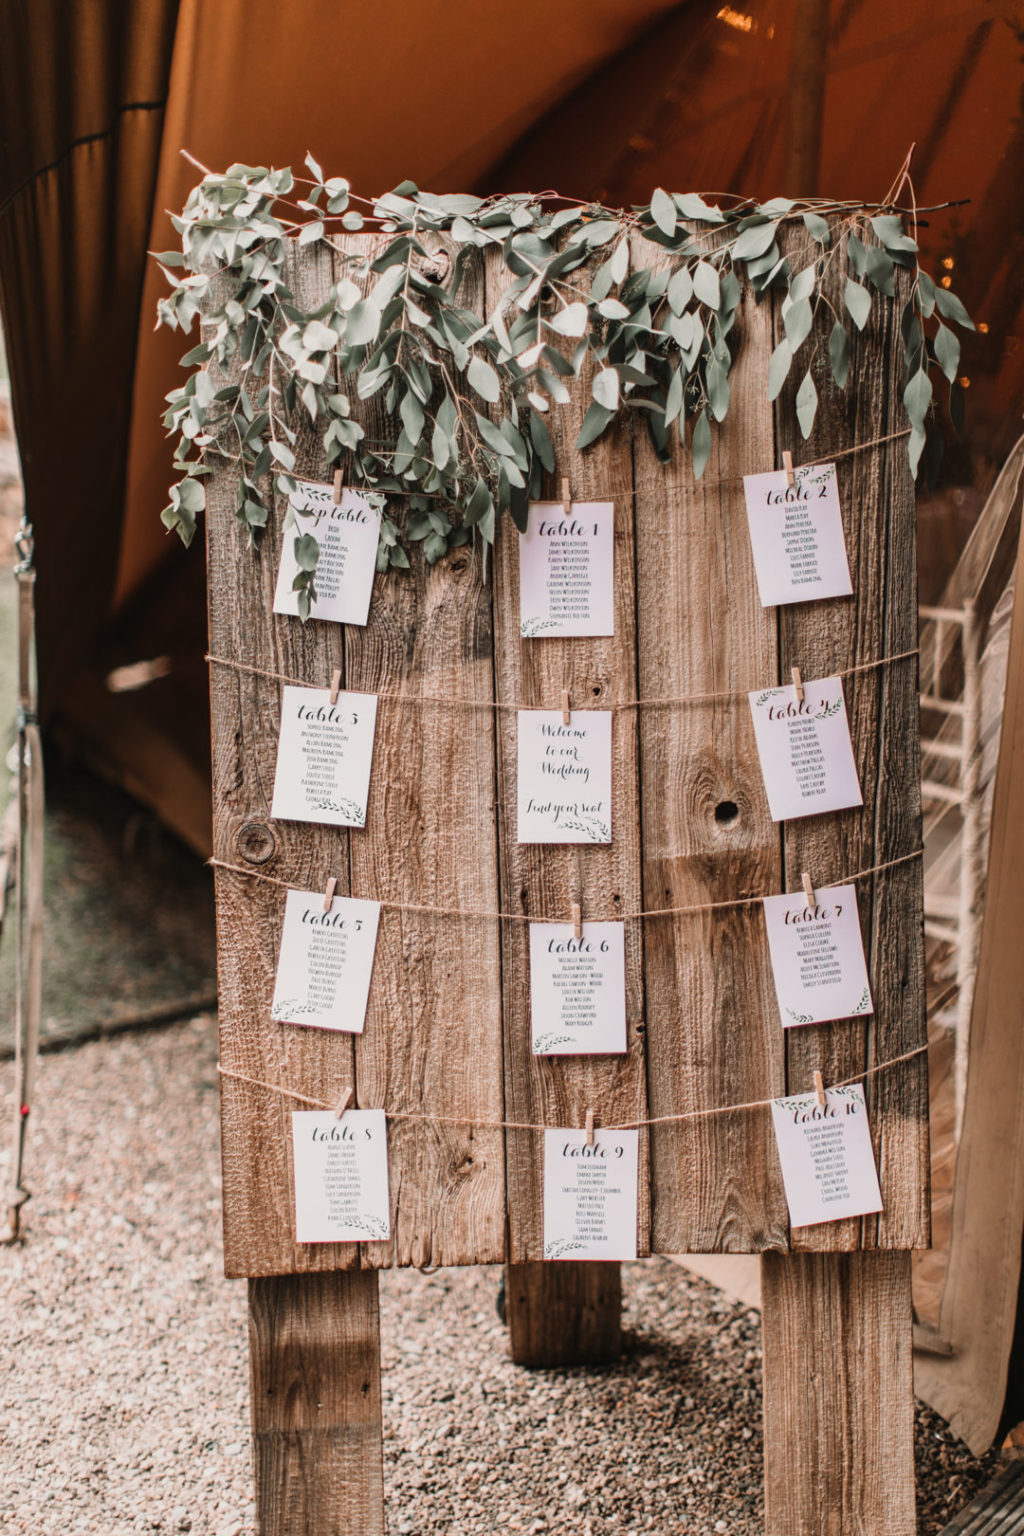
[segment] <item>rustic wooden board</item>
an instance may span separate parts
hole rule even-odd
[[[911,1280],[909,1252],[764,1254],[761,1261],[764,1344],[764,1389],[766,1536],[915,1536]]]
[[[639,693],[645,699],[737,690],[731,698],[643,709],[640,714],[645,909],[691,906],[781,890],[780,838],[768,814],[745,690],[775,684],[777,673],[776,617],[759,604],[739,476],[773,465],[772,411],[764,389],[770,346],[770,312],[745,295],[736,323],[743,341],[732,377],[732,404],[701,482],[694,483],[688,447],[681,449],[673,429],[673,463],[663,467],[639,427],[635,447],[636,469]],[[762,917],[756,903],[734,909],[646,920],[644,931],[650,1109],[654,1117],[764,1099],[783,1090],[783,1050]],[[787,1217],[769,1117],[764,1110],[657,1126],[652,1129],[652,1247],[659,1252],[753,1251],[787,1245]],[[664,266],[664,252],[638,238],[633,245],[635,266]]]
[[[518,1365],[551,1369],[562,1366],[607,1363],[620,1357],[622,1345],[621,1312],[622,1298],[621,1269],[618,1262],[542,1262],[507,1265],[505,1301],[511,1359]]]
[[[840,500],[854,593],[851,597],[779,608],[781,681],[795,664],[809,680],[913,650],[917,643],[914,493],[904,437],[837,459]],[[914,853],[921,845],[920,779],[916,657],[845,678],[844,689],[864,807],[783,824],[785,890],[799,890],[805,869],[816,885]],[[857,883],[857,889],[875,1010],[874,1017],[793,1028],[786,1033],[788,1092],[807,1092],[819,1068],[827,1085],[926,1044],[922,921],[923,867],[919,859]],[[927,1060],[923,1054],[865,1083],[884,1205],[882,1216],[822,1224],[793,1234],[793,1247],[802,1251],[927,1246],[929,1240]],[[902,430],[906,423],[902,404],[903,368],[898,305],[875,305],[864,333],[852,328],[849,387],[841,391],[832,383],[826,360],[814,373],[821,402],[812,436],[803,444],[796,426],[794,397],[804,371],[794,366],[776,414],[777,462],[787,447],[797,461],[823,458]],[[811,242],[791,233],[787,250],[795,272],[812,260]],[[776,314],[776,340],[783,329]]]
[[[591,394],[588,374],[571,405],[549,415],[557,467],[549,495],[559,500],[561,475],[568,475],[572,499],[612,501],[615,505],[615,635],[610,637],[520,639],[518,533],[509,518],[502,519],[496,534],[494,584],[496,698],[502,703],[557,710],[563,688],[569,688],[571,704],[607,708],[636,699],[636,614],[633,491],[629,427],[621,425],[583,455],[572,451]],[[517,718],[515,708],[497,714],[502,910],[535,918],[569,921],[571,902],[580,900],[584,922],[638,912],[641,904],[639,798],[636,710],[618,710],[612,721],[612,843],[608,845],[518,845],[516,793]],[[511,920],[503,925],[503,972],[507,1119],[514,1122],[581,1127],[590,1107],[599,1126],[646,1119],[641,932],[638,921],[625,924],[627,1051],[623,1056],[534,1057],[531,1050],[528,924]],[[538,1131],[507,1132],[507,1187],[510,1257],[516,1265],[543,1258],[543,1135]],[[640,1133],[638,1253],[649,1252],[649,1184],[646,1137]],[[488,266],[488,313],[511,278],[493,260]]]

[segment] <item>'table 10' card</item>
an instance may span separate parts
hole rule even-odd
[[[526,530],[519,541],[521,634],[524,638],[571,636],[605,636],[614,634],[614,586],[613,582],[614,510],[613,503],[573,503],[567,514],[560,502],[530,504]]]
[[[819,1105],[815,1094],[772,1100],[773,1122],[792,1228],[797,1228],[883,1210],[863,1090],[856,1084],[827,1090],[825,1107]]]
[[[761,603],[765,607],[852,594],[852,587],[841,517],[835,464],[797,467],[794,486],[789,486],[784,470],[743,477],[746,509]]]
[[[814,906],[808,904],[803,893],[765,897],[763,902],[775,987],[783,1026],[790,1027],[873,1013],[855,886],[847,885],[818,889]]]
[[[623,1260],[637,1257],[638,1162],[638,1130],[595,1131],[594,1147],[587,1147],[586,1132],[581,1129],[547,1129],[544,1134],[544,1259],[549,1260]]]

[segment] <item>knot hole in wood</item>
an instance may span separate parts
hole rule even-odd
[[[243,824],[236,835],[236,847],[241,857],[251,864],[265,864],[277,851],[276,837],[271,827],[264,822],[250,821]]]

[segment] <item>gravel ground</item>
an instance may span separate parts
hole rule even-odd
[[[88,1044],[43,1058],[27,1179],[36,1195],[26,1209],[27,1241],[0,1251],[0,1309],[4,1363],[0,1379],[0,1531],[45,1536],[192,1532],[196,1536],[239,1536],[252,1530],[247,1410],[245,1286],[221,1278],[215,1034],[212,1019]],[[402,1272],[382,1276],[385,1446],[389,1536],[492,1536],[495,1530],[593,1535],[761,1536],[760,1318],[662,1258],[625,1266],[627,1350],[621,1362],[606,1369],[526,1372],[510,1365],[495,1308],[497,1269]],[[992,1473],[995,1457],[975,1461],[928,1410],[918,1409],[920,1532],[932,1536]],[[6,1130],[12,1071],[0,1075]]]

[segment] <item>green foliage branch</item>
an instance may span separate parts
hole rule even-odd
[[[658,456],[667,462],[673,433],[691,454],[695,477],[704,474],[716,427],[728,414],[742,276],[757,299],[781,289],[783,334],[769,362],[768,398],[776,399],[794,367],[801,376],[794,407],[805,440],[813,429],[823,368],[841,390],[848,382],[851,329],[864,330],[875,303],[895,301],[897,268],[911,274],[901,318],[911,465],[916,473],[934,406],[933,375],[946,376],[954,425],[962,416],[957,329],[974,328],[961,300],[919,267],[917,243],[897,209],[847,203],[737,200],[726,207],[657,188],[648,205],[621,212],[548,195],[435,196],[407,182],[374,200],[357,199],[343,178],[328,178],[308,155],[308,176],[238,164],[202,178],[174,223],[182,249],[156,255],[171,288],[158,307],[158,324],[188,332],[202,314],[204,338],[183,357],[188,379],[168,395],[164,423],[175,440],[176,481],[161,519],[188,544],[205,503],[204,479],[225,456],[239,468],[236,513],[254,541],[266,524],[271,496],[295,490],[296,422],[302,412],[320,435],[328,466],[347,458],[346,483],[409,498],[405,539],[420,542],[430,563],[471,537],[492,543],[496,517],[508,512],[521,530],[555,457],[545,417],[570,401],[569,383],[590,368],[592,397],[575,446],[585,450],[627,411],[641,411]],[[307,311],[288,285],[285,268],[291,245],[331,248],[338,275],[321,305]],[[498,249],[512,280],[485,321],[460,302],[477,251]],[[351,412],[352,391],[362,402],[379,395],[396,429],[387,440],[371,440]],[[315,596],[316,540],[300,534],[296,541],[300,614],[307,618]],[[802,221],[811,239],[811,258],[796,272],[779,246],[780,231],[789,221]],[[398,526],[382,518],[377,569],[409,566]],[[664,270],[631,266],[631,231],[670,253]],[[352,252],[337,235],[368,228],[381,236],[376,256]],[[424,236],[444,236],[444,250],[428,249]]]

